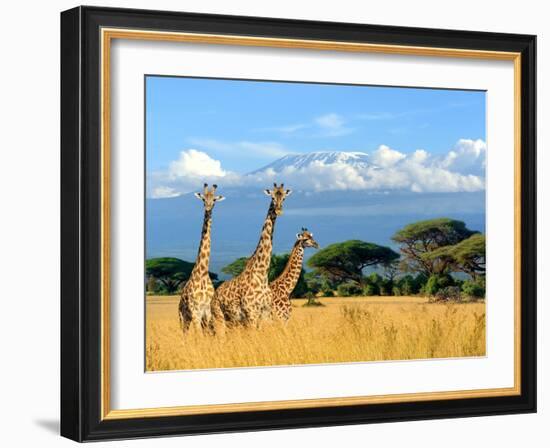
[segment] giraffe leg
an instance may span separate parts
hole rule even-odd
[[[260,309],[260,322],[272,321],[273,311],[273,296],[271,290],[267,289],[261,296],[261,300],[259,301]]]
[[[264,315],[265,301],[266,303],[267,298],[264,293],[256,293],[256,295],[247,297],[243,302],[242,308],[243,320],[244,325],[251,327],[260,328]]]
[[[198,316],[194,315],[192,319],[192,324],[194,329],[196,333],[201,333],[202,331],[202,318],[201,320]]]
[[[188,331],[191,323],[192,317],[186,299],[182,298],[179,305],[179,316],[180,326],[184,335]]]
[[[209,329],[212,318],[210,308],[208,308],[203,310],[201,317],[201,327],[203,331]]]
[[[250,327],[258,327],[260,319],[260,312],[259,308],[256,304],[252,304],[243,308],[243,325]]]
[[[210,320],[209,324],[210,330],[214,335],[219,335],[217,334],[223,335],[225,331],[225,318],[219,301],[215,298],[211,301],[210,312]]]

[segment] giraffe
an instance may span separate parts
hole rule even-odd
[[[214,288],[211,280],[209,276],[209,264],[211,241],[211,234],[212,212],[215,203],[224,200],[224,197],[214,194],[218,186],[214,184],[210,190],[206,182],[202,193],[195,193],[195,196],[203,202],[204,208],[204,216],[200,243],[196,261],[190,276],[188,280],[182,289],[179,305],[179,316],[182,329],[184,333],[188,330],[191,324],[197,329],[203,328],[210,322],[210,306],[212,298],[214,294]]]
[[[273,304],[273,315],[282,320],[286,321],[290,318],[291,310],[290,296],[298,281],[301,272],[305,248],[312,247],[317,249],[319,245],[313,238],[313,234],[303,227],[301,232],[296,235],[297,239],[290,254],[288,261],[282,273],[273,281],[269,285],[272,292]]]
[[[272,297],[268,282],[268,271],[271,259],[272,249],[272,240],[275,222],[278,216],[282,215],[282,207],[285,200],[293,191],[284,189],[284,183],[279,186],[275,183],[272,190],[266,189],[265,192],[271,199],[267,215],[264,222],[258,244],[253,254],[248,260],[243,271],[237,276],[225,282],[216,290],[212,303],[213,328],[214,332],[220,331],[225,324],[232,326],[239,324],[254,326],[258,326],[261,320],[271,318]]]

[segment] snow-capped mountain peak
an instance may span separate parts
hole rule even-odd
[[[321,163],[325,165],[337,164],[341,163],[353,166],[357,168],[365,168],[372,165],[369,160],[368,153],[361,152],[321,151],[303,154],[291,154],[284,156],[265,166],[253,172],[252,174],[269,170],[276,172],[281,172],[286,169],[290,168],[299,169],[304,168],[315,163]]]

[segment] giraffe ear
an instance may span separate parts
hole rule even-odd
[[[297,233],[296,236],[297,239],[301,239],[301,234],[299,233]]]
[[[288,189],[288,191],[287,189],[285,193],[287,198],[289,196],[292,194],[292,190]]]
[[[269,189],[265,189],[264,192],[267,196],[271,196],[271,191]]]
[[[226,199],[224,196],[218,195],[220,196],[216,196],[215,199],[216,202],[220,202]]]
[[[203,195],[200,193],[196,192],[194,193],[195,197],[196,197],[201,200],[203,200]]]

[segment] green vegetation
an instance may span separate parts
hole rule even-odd
[[[388,247],[358,240],[351,240],[340,243],[330,245],[314,254],[308,261],[308,265],[317,270],[320,274],[325,276],[331,281],[340,283],[345,282],[354,282],[359,285],[363,285],[363,270],[368,267],[373,267],[379,265],[388,265],[399,258],[398,254]]]
[[[401,245],[400,249],[402,256],[401,266],[403,271],[414,272],[422,272],[428,277],[435,274],[440,274],[448,272],[450,268],[450,262],[448,258],[444,256],[440,257],[432,257],[433,252],[440,248],[452,246],[459,243],[477,232],[467,229],[464,222],[447,218],[437,218],[439,219],[425,220],[410,224],[397,232],[392,238],[397,243]]]
[[[316,297],[390,296],[426,295],[437,301],[477,300],[485,297],[485,235],[467,228],[464,222],[447,218],[439,218],[411,223],[395,233],[392,239],[399,247],[399,253],[388,247],[360,240],[350,240],[332,244],[318,251],[308,260],[309,273],[303,269],[291,298],[308,298],[307,306],[317,306]],[[175,258],[157,258],[146,261],[147,291],[156,294],[170,294],[177,290],[190,274],[194,264]],[[272,254],[268,277],[271,282],[283,272],[290,254]],[[241,274],[249,258],[241,257],[221,269],[224,274],[234,277]],[[216,285],[218,275],[209,273]]]
[[[156,258],[146,260],[145,268],[146,276],[146,288],[148,293],[161,294],[172,294],[178,291],[181,285],[188,280],[191,274],[194,264],[177,258],[166,257]],[[210,272],[210,276],[213,282],[217,281],[217,274]]]

